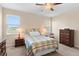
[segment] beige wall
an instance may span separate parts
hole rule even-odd
[[[4,16],[3,19],[4,17],[4,21],[3,25],[4,23],[3,28],[4,29],[3,32],[4,33],[3,36],[8,39],[7,40],[8,45],[6,46],[14,46],[14,43],[16,35],[12,35],[14,34],[10,35],[6,35],[6,15],[16,15],[21,17],[21,27],[25,29],[26,30],[30,29],[31,28],[38,28],[42,25],[49,26],[49,18],[48,17],[40,16],[35,14],[29,13],[27,11],[27,13],[14,10],[9,9],[5,9],[5,7],[3,11],[5,12],[3,12]]]
[[[2,40],[2,7],[0,5],[0,43]]]
[[[77,9],[73,10],[75,9],[71,10],[62,14],[60,14],[60,15],[53,18],[53,25],[52,23],[53,28],[53,30],[52,28],[54,35],[55,33],[55,37],[59,40],[59,29],[68,28],[76,30],[75,31],[75,39],[74,37],[75,41],[75,47],[79,47],[79,10]]]

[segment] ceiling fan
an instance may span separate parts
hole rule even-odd
[[[55,11],[54,10],[54,6],[62,4],[63,3],[37,3],[34,5],[38,5],[43,7],[47,10]]]

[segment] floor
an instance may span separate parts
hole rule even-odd
[[[61,44],[59,44],[59,50],[57,52],[53,52],[45,55],[43,56],[79,56],[79,49],[73,48],[71,48],[67,46],[65,46]],[[25,56],[25,54],[26,50],[24,46],[20,46],[22,47],[15,47],[17,48],[13,47],[8,47],[7,50],[7,55],[10,56]]]
[[[59,45],[59,49],[60,50],[56,51],[64,56],[79,56],[79,48],[75,48],[71,47],[73,48],[60,44]]]
[[[13,47],[8,47],[7,50],[7,55],[10,56],[25,56],[25,53],[26,51],[24,46],[20,46],[22,47],[15,47],[17,48]]]
[[[20,46],[22,47],[18,47],[14,48],[16,47],[11,47],[7,48],[7,55],[10,56],[25,56],[26,54],[25,55],[26,50],[24,46]],[[59,56],[62,55],[56,52],[52,52],[43,56]]]

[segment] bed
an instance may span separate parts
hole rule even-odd
[[[48,53],[56,51],[58,48],[58,43],[56,39],[55,38],[51,38],[47,36],[40,35],[40,34],[35,32],[31,32],[29,36],[29,34],[26,34],[25,39],[26,51],[26,55],[29,56],[39,56],[44,55]]]

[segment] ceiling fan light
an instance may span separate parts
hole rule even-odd
[[[46,5],[45,8],[46,9],[48,10],[52,7],[50,5]]]
[[[49,10],[54,6],[49,3],[47,3],[45,7],[45,9]]]

